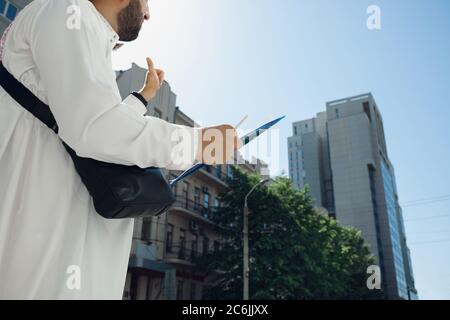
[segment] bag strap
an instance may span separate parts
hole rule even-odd
[[[21,83],[13,77],[0,61],[0,84],[9,95],[19,104],[31,113],[51,129],[57,134],[59,129],[55,119],[48,105],[45,104]]]

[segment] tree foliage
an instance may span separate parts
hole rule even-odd
[[[367,289],[366,283],[368,276],[366,269],[375,262],[359,231],[353,228],[341,226],[333,219],[324,214],[319,213],[313,207],[311,198],[308,194],[308,190],[297,190],[292,187],[290,180],[284,177],[278,177],[267,187],[258,187],[248,199],[249,213],[250,299],[357,299],[380,298],[382,294]],[[244,197],[254,184],[261,180],[258,175],[248,176],[239,170],[235,170],[233,179],[229,181],[230,191],[221,195],[222,207],[211,217],[223,237],[221,248],[198,258],[196,262],[206,274],[217,276],[212,285],[205,288],[204,295],[206,299],[241,299],[243,286],[242,275],[242,234]]]

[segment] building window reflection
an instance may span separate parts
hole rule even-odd
[[[13,4],[8,1],[2,0],[0,0],[0,15],[7,18],[8,20],[12,21],[16,17],[18,10],[18,8]]]

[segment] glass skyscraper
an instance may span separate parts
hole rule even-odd
[[[330,215],[343,224],[355,227],[360,230],[374,255],[382,273],[382,287],[388,299],[417,299],[417,292],[415,288],[409,250],[406,241],[401,208],[398,202],[398,197],[393,166],[389,160],[385,138],[382,117],[372,95],[368,93],[362,95],[331,101],[326,104],[326,111],[320,113],[314,118],[293,123],[293,134],[288,140],[289,173],[295,187],[302,188],[308,185],[317,207],[326,209]]]

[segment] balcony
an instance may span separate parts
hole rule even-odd
[[[197,218],[199,218],[207,222],[212,223],[210,219],[216,210],[216,207],[205,207],[201,205],[199,201],[193,201],[182,196],[176,196],[174,204],[172,205],[172,209],[179,210],[181,209],[182,211],[192,215]]]
[[[186,248],[186,246],[182,246],[178,245],[179,246],[171,245],[173,246],[168,245],[166,248],[166,253],[165,260],[166,262],[175,263],[185,264],[189,265],[193,265],[193,261],[197,256],[201,255],[201,253],[197,251],[196,251]]]
[[[173,268],[157,259],[157,249],[155,244],[148,245],[143,243],[138,240],[134,239],[133,242],[130,254],[128,268],[132,272],[146,275],[150,275],[154,277],[163,277],[165,272]]]
[[[229,176],[230,178],[230,176],[229,172],[223,171],[221,166],[205,166],[205,167],[200,170],[199,169],[199,174],[210,179],[212,181],[217,183],[222,187],[226,187],[227,185],[226,181]]]

